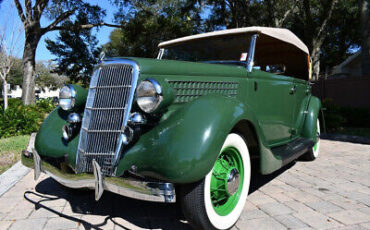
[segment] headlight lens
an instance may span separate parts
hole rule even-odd
[[[162,101],[163,100],[162,89],[158,82],[155,80],[150,78],[141,82],[138,86],[136,90],[136,99],[137,103],[141,110],[142,110],[147,113],[150,113],[156,110]]]
[[[59,95],[59,104],[63,110],[70,110],[75,106],[75,102],[76,92],[73,87],[74,86],[68,85],[61,87],[61,89]]]

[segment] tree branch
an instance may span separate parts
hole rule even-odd
[[[47,5],[49,1],[50,0],[37,0],[35,5],[33,9],[34,11],[34,16],[35,20],[39,20],[41,17],[42,13]]]
[[[19,1],[20,0],[14,0],[14,2],[16,6],[18,12],[18,16],[19,15],[22,22],[24,25],[26,22],[26,18],[23,11],[22,7]]]
[[[281,27],[282,26],[284,22],[290,14],[295,8],[298,3],[299,0],[295,0],[292,7],[286,11],[283,17],[279,20],[278,20],[276,25],[277,27]]]
[[[25,12],[27,20],[33,21],[33,14],[31,4],[31,0],[25,0]]]
[[[317,38],[321,40],[323,36],[323,33],[328,23],[328,22],[331,18],[332,13],[334,9],[334,7],[336,4],[338,0],[332,0],[330,6],[329,10],[330,11],[326,12],[327,16],[321,25],[319,29],[317,34]]]
[[[84,29],[90,29],[94,27],[103,26],[118,28],[122,28],[122,26],[121,25],[111,24],[103,22],[100,23],[92,24],[74,25],[70,26],[54,26],[52,30],[44,31],[46,32],[58,30],[69,30],[73,28]]]
[[[75,12],[76,8],[73,9],[68,11],[67,11],[58,16],[52,23],[48,26],[44,28],[43,29],[44,33],[49,32],[47,31],[57,30],[58,26],[57,25],[64,20],[69,17]]]

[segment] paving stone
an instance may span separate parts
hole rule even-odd
[[[370,215],[370,207],[367,207],[359,209],[359,211],[360,211],[368,215]]]
[[[22,199],[20,198],[5,198],[1,197],[0,200],[0,213],[7,213],[11,211],[15,206],[21,202],[22,202]]]
[[[42,202],[42,204],[48,207],[62,207],[66,205],[67,203],[67,201],[66,200],[62,198],[57,198],[59,199],[50,200],[46,200]]]
[[[30,219],[18,220],[13,223],[9,229],[10,230],[42,230],[47,220],[46,218],[41,218],[39,219]]]
[[[370,229],[370,222],[366,222],[368,223],[364,223],[360,224],[360,226],[366,229]]]
[[[323,200],[319,198],[306,192],[302,191],[295,191],[297,192],[292,192],[288,193],[288,192],[285,194],[293,199],[303,203],[310,202],[315,202]]]
[[[247,230],[254,230],[258,229],[271,230],[278,230],[287,229],[283,225],[278,222],[271,217],[266,217],[268,218],[261,218],[249,220],[247,221],[241,220],[237,222],[236,226],[238,229]]]
[[[49,209],[52,209],[50,210],[44,208],[40,208],[36,210],[33,211],[29,217],[30,218],[45,218],[58,217],[62,211],[63,209],[63,207],[54,207]]]
[[[338,221],[347,225],[351,225],[370,221],[370,215],[366,215],[366,214],[357,210],[343,210],[343,211],[332,213],[327,214],[334,219]]]
[[[268,196],[269,196],[276,200],[280,202],[293,201],[293,198],[292,198],[288,196],[284,193],[271,193],[273,194],[268,194]]]
[[[312,211],[304,211],[306,212],[301,212],[293,213],[293,217],[294,216],[299,219],[303,222],[314,228],[319,229],[330,228],[334,228],[342,226],[340,223],[318,212]]]
[[[5,230],[7,230],[11,225],[12,223],[13,225],[13,221],[7,221],[3,220],[5,221],[0,221],[0,229]]]
[[[252,203],[247,199],[245,205],[244,204],[244,209],[242,210],[246,211],[251,210],[255,210],[259,208],[254,204]]]
[[[304,203],[308,206],[315,210],[325,214],[326,213],[335,212],[343,210],[343,209],[329,202],[325,201],[322,201],[318,202],[310,202]]]
[[[281,215],[279,216],[275,216],[274,219],[275,219],[281,223],[286,227],[289,229],[297,229],[306,228],[309,226],[307,225],[295,217],[291,215]]]
[[[34,209],[20,209],[16,207],[10,211],[4,219],[5,220],[15,220],[24,219],[28,217],[33,210]]]
[[[252,219],[268,217],[268,215],[264,212],[261,210],[257,209],[255,210],[251,210],[245,211],[241,214],[240,219],[243,220],[248,220]]]
[[[277,202],[277,201],[269,196],[264,194],[261,192],[258,191],[253,193],[248,196],[248,200],[252,203],[256,205],[259,205],[269,203]]]
[[[284,204],[297,212],[308,212],[313,211],[313,210],[304,204],[297,201],[287,201],[289,202],[284,202]]]
[[[270,215],[271,216],[283,215],[292,213],[293,211],[292,209],[288,207],[281,203],[266,203],[268,204],[259,205],[259,208],[263,211]]]
[[[45,226],[45,229],[50,230],[57,230],[72,229],[76,229],[81,225],[80,221],[67,219],[65,218],[51,218],[50,220],[49,218]]]

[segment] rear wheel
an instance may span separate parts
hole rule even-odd
[[[182,208],[185,216],[195,229],[229,229],[236,223],[242,211],[245,204],[249,189],[251,169],[249,154],[247,146],[243,138],[237,134],[233,133],[228,135],[221,150],[212,170],[207,175],[203,180],[197,183],[186,185],[182,187],[180,197],[181,195]]]
[[[317,136],[317,140],[314,146],[304,155],[303,154],[303,159],[306,160],[312,161],[316,159],[319,155],[320,145],[320,125],[319,120],[318,118],[316,123],[317,127],[317,133],[316,131]]]

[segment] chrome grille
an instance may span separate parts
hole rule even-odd
[[[76,170],[78,173],[85,172],[93,172],[92,161],[94,159],[100,164],[103,175],[112,175],[116,163],[116,159],[119,158],[121,142],[120,137],[126,126],[133,99],[133,94],[136,87],[138,72],[138,68],[136,64],[129,60],[112,63],[108,62],[104,64],[98,69],[94,73],[91,79],[80,135],[76,161]]]

